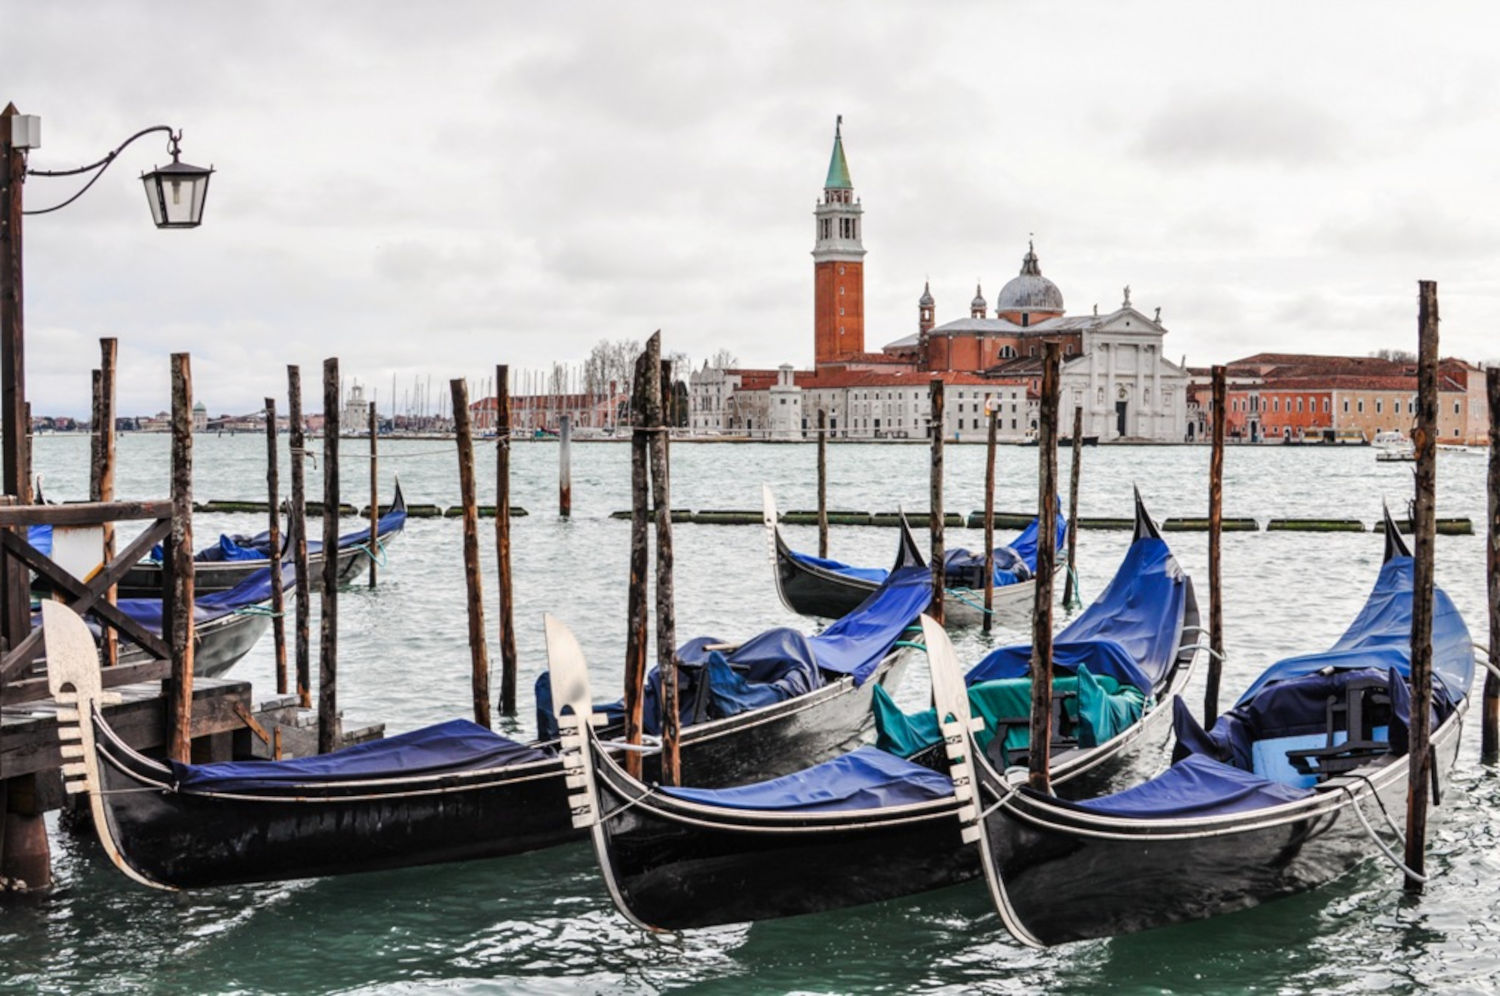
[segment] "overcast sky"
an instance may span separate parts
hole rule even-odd
[[[923,280],[930,277],[940,322],[964,316],[977,279],[989,298],[1018,270],[1029,232],[1072,314],[1118,306],[1124,284],[1142,311],[1161,306],[1168,355],[1207,365],[1261,350],[1367,353],[1380,347],[1415,348],[1416,280],[1439,280],[1445,354],[1500,359],[1500,224],[1494,194],[1500,162],[1495,6],[1350,3],[623,4],[619,3],[46,3],[0,0],[5,49],[1,99],[43,118],[33,169],[81,166],[147,124],[182,127],[184,161],[217,167],[201,230],[163,233],[152,228],[137,175],[169,157],[156,135],[133,145],[90,193],[64,211],[26,221],[27,386],[36,413],[84,413],[99,335],[121,338],[121,413],[165,407],[169,352],[192,352],[196,394],[214,413],[247,411],[285,390],[285,363],[298,362],[313,385],[326,355],[388,399],[414,382],[581,360],[595,341],[663,332],[665,347],[701,360],[723,346],[751,365],[811,364],[813,216],[840,112],[852,176],[865,210],[867,348],[913,332]],[[26,186],[27,208],[46,207],[73,192],[70,181],[35,179]]]

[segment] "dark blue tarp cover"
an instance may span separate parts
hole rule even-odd
[[[890,572],[883,568],[866,568],[849,565],[842,562],[809,554],[792,551],[791,556],[799,562],[853,578],[878,584],[885,580]]]
[[[237,610],[268,601],[273,593],[270,568],[262,568],[249,575],[234,588],[196,598],[194,604],[195,624],[202,624],[233,613]],[[159,598],[128,598],[117,600],[120,610],[152,632],[162,633],[163,600]],[[295,577],[288,573],[283,576],[284,591],[295,583]]]
[[[680,723],[685,726],[708,719],[722,718],[789,699],[823,686],[823,676],[851,675],[857,684],[863,684],[907,628],[930,603],[930,575],[925,567],[910,567],[897,572],[858,607],[816,636],[808,637],[796,630],[782,627],[762,632],[727,654],[705,648],[727,642],[708,635],[684,643],[678,648]],[[648,673],[643,702],[643,726],[647,734],[660,734],[662,697],[659,668]],[[548,674],[539,675],[535,687],[539,738],[546,740],[557,736]],[[622,700],[595,706],[614,723],[623,719]]]
[[[1281,785],[1212,758],[1194,754],[1180,761],[1155,778],[1117,793],[1075,803],[1076,807],[1098,813],[1129,818],[1160,819],[1195,817],[1251,811],[1298,800],[1312,794],[1311,790]]]
[[[1179,648],[1189,582],[1162,539],[1146,536],[1133,542],[1111,582],[1090,606],[1057,635],[1054,645],[1054,669],[1071,673],[1082,663],[1095,675],[1107,675],[1150,694],[1166,681]],[[1031,646],[1027,644],[1000,648],[988,655],[965,675],[970,685],[986,680],[1023,677],[1029,673]]]
[[[53,527],[49,525],[33,525],[28,527],[27,534],[27,541],[30,545],[41,553],[50,557],[52,548],[52,533]]]
[[[321,755],[278,761],[253,761],[195,765],[170,762],[178,786],[187,791],[239,792],[377,778],[410,777],[495,768],[548,759],[551,754],[502,737],[468,720],[458,719]]]
[[[198,552],[193,559],[200,562],[219,561],[239,561],[268,559],[268,553],[253,546],[243,546],[236,542],[236,538],[226,534],[221,534],[217,545]]]
[[[1332,667],[1340,669],[1373,668],[1383,671],[1392,667],[1410,681],[1410,646],[1413,597],[1413,559],[1405,556],[1391,558],[1382,568],[1362,610],[1339,640],[1326,652],[1288,658],[1265,670],[1239,700],[1247,701],[1268,684]],[[1466,695],[1472,681],[1475,664],[1472,639],[1460,613],[1445,592],[1435,588],[1432,626],[1433,674],[1445,706],[1450,708]]]
[[[809,812],[875,809],[948,798],[954,794],[951,778],[873,747],[867,746],[814,767],[769,781],[722,789],[662,787],[661,791],[675,798],[706,805],[741,810],[805,811]]]

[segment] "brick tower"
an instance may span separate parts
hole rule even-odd
[[[861,243],[862,209],[855,196],[842,144],[841,116],[837,119],[834,143],[822,200],[815,209],[816,241],[812,254],[815,262],[815,364],[836,363],[856,356],[864,352],[863,289],[863,258],[866,252]]]

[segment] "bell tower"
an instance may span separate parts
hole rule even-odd
[[[841,115],[837,119],[833,148],[822,199],[815,209],[816,239],[812,253],[815,263],[815,364],[843,361],[864,352],[863,281],[862,208],[854,193],[841,138]]]

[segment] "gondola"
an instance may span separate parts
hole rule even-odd
[[[1379,853],[1399,864],[1399,847],[1380,838],[1401,836],[1391,817],[1403,812],[1408,783],[1407,728],[1411,705],[1409,688],[1413,561],[1387,513],[1385,561],[1370,596],[1348,630],[1328,651],[1285,659],[1266,670],[1206,734],[1179,699],[1174,705],[1178,761],[1159,776],[1109,796],[1065,802],[1036,793],[980,762],[982,791],[1005,800],[986,809],[987,879],[1006,928],[1026,945],[1044,945],[1126,933],[1243,909],[1326,883]],[[1451,600],[1440,590],[1434,594],[1432,767],[1434,780],[1456,760],[1474,664],[1469,632]]]
[[[253,536],[222,534],[214,544],[197,551],[193,561],[195,594],[201,595],[231,590],[258,571],[270,565],[270,540],[269,531]],[[377,549],[370,550],[368,526],[340,536],[338,546],[339,580],[341,584],[352,582],[364,573],[369,560],[378,556],[386,544],[404,529],[407,516],[407,504],[398,478],[395,483],[391,507],[377,521]],[[140,561],[123,577],[117,589],[120,597],[160,598],[163,590],[164,567],[158,556]],[[51,526],[31,527],[28,538],[32,545],[45,552],[49,550]],[[320,576],[323,555],[321,542],[308,540],[309,574]],[[290,533],[282,535],[283,561],[290,558]]]
[[[157,762],[131,749],[112,731],[100,712],[97,656],[85,626],[61,603],[44,603],[50,688],[63,707],[61,738],[81,743],[80,763],[69,777],[69,791],[87,790],[96,830],[111,861],[136,882],[169,890],[320,876],[519,853],[579,839],[567,807],[567,770],[552,741],[519,743],[470,722],[457,720],[320,756],[287,760],[195,765]],[[897,577],[848,619],[809,640],[789,630],[773,631],[743,645],[744,670],[721,641],[706,637],[683,646],[682,654],[704,651],[706,718],[684,728],[680,754],[687,777],[711,785],[778,773],[795,759],[832,757],[849,749],[869,726],[874,688],[898,681],[911,651],[901,638],[930,596],[921,571]],[[817,686],[800,693],[790,674],[811,653],[817,673],[801,675]],[[778,643],[791,663],[778,669],[775,658]]]
[[[768,485],[763,488],[763,517],[771,549],[778,594],[786,607],[799,615],[838,619],[867,597],[891,572],[926,563],[903,513],[898,531],[898,547],[894,565],[889,571],[879,568],[862,568],[792,550],[781,533],[774,499]],[[1006,545],[998,547],[992,605],[995,620],[1002,625],[1024,627],[1029,619],[1034,599],[1034,577],[1037,525],[1035,521]],[[966,550],[948,551],[945,567],[949,585],[944,600],[944,620],[952,628],[979,625],[983,619],[983,554],[972,554]],[[1066,523],[1059,515],[1057,550],[1065,549]]]
[[[203,677],[216,677],[226,672],[249,652],[265,633],[272,620],[266,604],[273,592],[270,568],[262,568],[248,576],[232,589],[208,594],[194,599],[194,674]],[[153,633],[163,634],[163,600],[159,598],[123,598],[118,600],[118,608]],[[152,659],[149,653],[124,637],[120,643],[118,660],[121,664],[144,662]],[[289,570],[283,576],[283,590],[292,587],[294,578]]]
[[[941,711],[931,715],[932,746],[915,745],[911,758],[871,745],[781,778],[728,789],[658,786],[629,776],[593,731],[587,702],[587,670],[562,626],[549,624],[549,662],[556,686],[573,690],[558,698],[564,755],[579,768],[571,808],[589,829],[603,877],[620,913],[641,927],[676,930],[817,912],[903,896],[976,878],[981,874],[974,783],[963,769],[968,753],[947,747],[957,741],[952,723],[937,721],[975,706],[996,750],[1018,764],[1023,754],[984,706],[1026,684],[1030,647],[1001,648],[966,675],[967,695],[944,688],[939,656],[958,669],[942,629],[924,617],[925,640]],[[1135,715],[1107,732],[1081,723],[1054,747],[1053,776],[1058,785],[1085,795],[1128,775],[1131,765],[1150,763],[1171,714],[1155,702],[1185,687],[1197,651],[1197,611],[1191,586],[1137,500],[1137,534],[1110,586],[1057,639],[1055,659],[1059,676],[1120,675],[1140,683],[1118,697],[1135,699]],[[899,732],[908,741],[925,726],[918,715]]]

